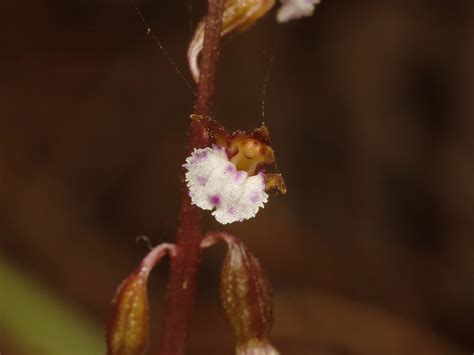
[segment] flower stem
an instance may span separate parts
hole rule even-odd
[[[197,274],[201,256],[202,224],[202,215],[201,210],[191,204],[187,187],[184,183],[179,214],[176,242],[176,256],[171,260],[170,275],[168,283],[163,323],[158,355],[184,355],[190,327],[191,315],[193,308],[197,285]],[[219,49],[220,32],[224,7],[224,0],[209,0],[204,40],[200,64],[200,79],[198,87],[198,93],[193,113],[200,115],[209,115],[211,111],[216,71]],[[204,147],[209,145],[210,139],[206,129],[198,121],[192,120],[188,134],[188,152],[198,147]]]
[[[200,63],[200,78],[198,86],[198,93],[194,111],[196,114],[203,115],[209,115],[212,107],[212,100],[214,93],[216,70],[219,53],[219,45],[221,34],[222,19],[224,10],[224,0],[208,0],[208,14],[206,18],[205,32],[204,37]]]

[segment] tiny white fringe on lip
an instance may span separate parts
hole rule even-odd
[[[220,224],[226,224],[251,218],[257,214],[259,208],[263,208],[268,199],[268,195],[265,191],[265,181],[263,172],[249,177],[246,171],[238,171],[233,163],[229,161],[224,147],[214,145],[212,148],[195,149],[183,165],[187,171],[185,177],[192,203],[205,210],[216,209],[212,213]]]
[[[282,0],[282,4],[277,13],[277,22],[284,23],[304,17],[312,16],[316,5],[320,3],[320,0]]]

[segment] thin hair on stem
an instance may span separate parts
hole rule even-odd
[[[265,102],[269,79],[275,56],[274,52],[270,58],[267,70],[265,76],[262,88],[262,97],[261,110],[262,120],[265,120]]]
[[[173,68],[178,75],[188,88],[189,88],[195,97],[197,95],[196,91],[189,81],[185,77],[180,69],[177,65],[173,60],[157,36],[144,16],[143,13],[135,2],[132,3],[138,16],[141,21],[146,29],[146,34],[151,36],[154,42],[158,47],[164,55],[169,63]]]

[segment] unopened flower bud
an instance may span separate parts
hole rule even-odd
[[[145,353],[148,344],[149,322],[149,311],[147,289],[147,282],[150,271],[167,252],[173,252],[174,246],[167,244],[161,244],[150,252],[142,261],[139,266],[130,276],[125,279],[119,287],[114,298],[112,316],[109,322],[107,332],[107,355],[141,355]]]
[[[222,22],[221,35],[222,36],[234,31],[242,31],[248,28],[269,11],[273,6],[276,0],[226,0]],[[198,25],[188,49],[188,61],[192,75],[196,83],[199,82],[199,78],[200,72],[198,62],[198,58],[203,46],[205,27],[205,18]]]
[[[228,252],[223,265],[221,275],[221,299],[224,310],[237,338],[236,355],[277,355],[278,353],[268,341],[273,321],[273,310],[271,288],[268,280],[261,267],[259,262],[240,241],[232,237],[224,237],[228,245]]]

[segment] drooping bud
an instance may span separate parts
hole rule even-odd
[[[113,301],[113,305],[112,316],[109,322],[107,332],[107,355],[141,355],[145,353],[148,345],[149,321],[149,311],[147,289],[147,283],[149,274],[151,270],[166,253],[174,254],[174,246],[170,244],[161,244],[152,250],[142,261],[137,269],[120,284]]]
[[[237,338],[236,355],[279,355],[278,351],[273,347],[269,341],[270,332],[273,324],[273,310],[271,286],[258,260],[239,239],[225,233],[212,233],[203,240],[203,247],[210,246],[219,240],[225,240],[228,246],[228,251],[222,267],[220,292],[223,308]]]
[[[248,28],[269,11],[275,3],[275,0],[226,0],[222,22],[221,37],[233,31],[242,31]],[[198,58],[203,46],[205,27],[205,18],[198,25],[188,48],[188,61],[192,75],[196,83],[199,82],[199,69]]]

